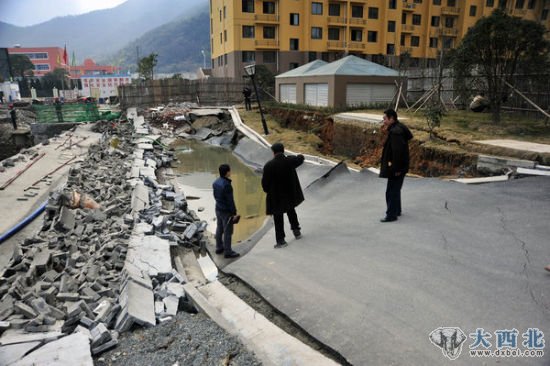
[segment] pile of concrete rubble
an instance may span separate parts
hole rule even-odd
[[[152,136],[142,117],[138,117],[134,110],[127,116],[132,123],[106,123],[97,125],[96,129],[104,132],[102,144],[90,147],[89,154],[79,166],[71,168],[65,189],[51,194],[46,209],[43,226],[37,234],[16,246],[9,266],[0,276],[0,357],[10,364],[30,362],[46,363],[51,359],[62,357],[62,352],[84,352],[90,355],[83,364],[91,363],[90,346],[92,355],[96,355],[116,346],[119,334],[136,326],[150,326],[172,319],[179,310],[195,311],[184,292],[185,274],[173,269],[170,250],[174,246],[203,247],[206,239],[202,237],[207,224],[198,219],[194,212],[188,210],[185,196],[171,185],[158,183],[155,172],[159,168],[169,166],[175,157],[158,142],[159,136]],[[71,349],[80,346],[88,350]],[[90,342],[82,341],[83,334]]]

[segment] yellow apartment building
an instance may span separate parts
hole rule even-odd
[[[210,0],[210,22],[212,65],[212,76],[217,77],[242,78],[243,67],[252,63],[263,64],[276,74],[282,73],[316,59],[321,59],[330,62],[351,54],[379,63],[387,62],[395,66],[397,56],[408,53],[413,66],[428,65],[436,58],[439,50],[456,47],[469,28],[480,18],[488,15],[498,7],[505,9],[508,14],[540,22],[550,29],[550,0],[327,0]]]

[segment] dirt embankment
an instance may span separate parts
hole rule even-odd
[[[323,154],[348,157],[352,162],[364,167],[378,166],[385,137],[379,132],[379,125],[365,122],[343,121],[336,121],[330,116],[315,112],[311,112],[281,109],[270,109],[269,112],[279,123],[283,127],[314,133],[323,141],[318,150]],[[477,155],[468,151],[454,148],[450,149],[446,141],[437,140],[425,142],[420,139],[414,138],[410,144],[411,164],[411,172],[424,176],[475,176],[479,175],[476,169]],[[425,136],[426,132],[413,130],[413,134],[420,136]]]

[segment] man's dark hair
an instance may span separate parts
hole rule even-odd
[[[397,112],[395,110],[391,109],[388,109],[384,111],[384,113],[388,118],[392,118],[393,116],[394,121],[398,121],[398,119]]]
[[[225,177],[227,173],[231,170],[229,165],[227,164],[221,164],[218,169],[219,171],[220,177]]]
[[[275,154],[280,153],[284,153],[284,145],[282,143],[278,142],[276,143],[274,143],[271,147],[271,149]]]

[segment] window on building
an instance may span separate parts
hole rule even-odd
[[[224,42],[227,42],[227,30],[224,30]]]
[[[536,4],[536,0],[529,0],[528,5],[528,9],[534,9]]]
[[[541,20],[543,21],[547,20],[549,11],[549,9],[543,9],[541,16]]]
[[[222,20],[222,11],[220,8],[219,13],[219,19],[221,23]]]
[[[226,7],[224,4],[223,9],[223,16],[225,20],[226,18]]]
[[[470,6],[469,14],[470,16],[475,17],[476,15],[477,10],[477,6],[473,5]]]
[[[430,37],[429,42],[429,47],[432,48],[437,48],[438,46],[438,38],[434,37]]]
[[[369,7],[368,10],[368,18],[371,19],[378,19],[378,8],[376,7]]]
[[[255,27],[253,26],[247,25],[243,25],[242,28],[242,37],[245,38],[254,38],[255,36]]]
[[[363,33],[361,29],[351,29],[351,41],[358,42],[362,42],[362,35]]]
[[[420,37],[418,36],[411,36],[411,47],[418,47],[420,42]]]
[[[415,25],[421,25],[421,15],[419,14],[413,14],[412,19],[412,24]]]
[[[228,55],[226,54],[223,55],[224,63],[226,66],[228,63]]]
[[[290,50],[299,50],[299,39],[291,38],[290,41]]]
[[[401,24],[406,24],[407,22],[407,13],[403,12],[402,15],[401,20]]]
[[[276,51],[264,51],[263,54],[263,62],[266,63],[271,64],[276,63],[276,57],[277,59]]]
[[[518,9],[523,9],[524,5],[524,0],[516,0],[516,3],[515,8]]]
[[[420,4],[422,4],[422,0],[413,0],[413,3]]]
[[[320,27],[312,27],[311,30],[311,38],[314,39],[322,39],[322,28]]]
[[[494,5],[494,0],[487,0],[486,3],[486,7],[493,7]]]
[[[400,39],[400,44],[401,46],[405,46],[406,44],[406,36],[405,34],[401,34]]]
[[[43,71],[50,70],[50,68],[49,64],[36,64],[35,66],[34,64],[34,69],[38,71]]]
[[[322,52],[321,55],[321,59],[326,62],[330,61],[329,60],[329,53],[327,52]]]
[[[297,13],[290,13],[290,25],[296,26],[299,25],[299,14]]]
[[[328,31],[328,39],[331,40],[338,41],[340,38],[340,29],[338,28],[329,28]]]
[[[242,51],[242,62],[254,62],[255,60],[255,52],[253,51]]]
[[[254,13],[254,0],[242,0],[242,12],[247,13]]]
[[[367,36],[368,43],[369,42],[373,42],[373,43],[377,42],[377,31],[368,31]]]
[[[308,62],[311,62],[317,59],[317,53],[315,52],[308,52]]]
[[[456,5],[456,0],[447,0],[447,6],[450,7],[455,7]]]
[[[223,34],[224,33],[220,32],[220,44],[223,44]]]
[[[395,0],[389,0],[388,8],[391,9],[396,9],[397,5],[396,7],[397,1]]]
[[[275,27],[273,26],[264,26],[263,29],[263,38],[266,39],[275,39]]]
[[[395,53],[395,45],[393,44],[387,44],[386,50],[386,54],[389,55],[394,55]]]
[[[23,55],[25,55],[30,59],[48,59],[48,53],[44,52],[45,53],[40,52],[37,52],[33,53],[27,53]]]
[[[275,3],[271,1],[264,1],[263,4],[263,13],[266,14],[275,14]]]
[[[334,16],[338,17],[340,16],[341,8],[340,4],[336,4],[332,3],[330,4],[329,5],[329,16]]]
[[[388,21],[387,32],[395,32],[396,28],[396,24],[395,21]]]
[[[352,17],[355,18],[363,18],[363,6],[361,5],[352,5]]]
[[[499,8],[504,9],[506,8],[507,2],[506,0],[499,0]]]
[[[449,49],[453,48],[453,38],[449,37],[443,37],[443,41],[442,39],[443,44],[443,48],[445,49]]]
[[[289,63],[289,70],[291,70],[299,67],[299,63],[294,62],[290,62],[292,63]]]
[[[439,27],[440,23],[440,17],[438,16],[432,16],[431,19],[431,26],[434,27]]]
[[[323,4],[318,2],[313,2],[312,5],[312,14],[315,15],[322,15],[323,13]]]
[[[445,20],[445,27],[448,28],[453,28],[454,26],[454,18],[452,17],[446,17]]]
[[[437,5],[437,6],[441,5],[441,0],[433,0],[433,5]]]

